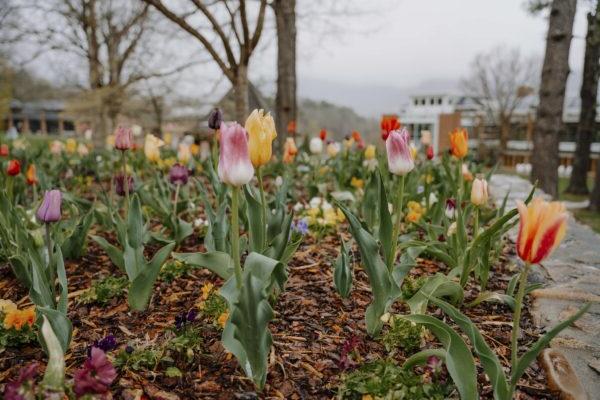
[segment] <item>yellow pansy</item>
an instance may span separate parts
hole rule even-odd
[[[204,284],[202,288],[201,289],[202,294],[201,298],[204,300],[206,300],[210,294],[214,287],[214,286],[211,282]]]

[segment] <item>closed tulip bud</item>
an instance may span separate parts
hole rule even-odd
[[[41,205],[37,211],[36,215],[39,221],[45,223],[50,223],[59,221],[61,218],[61,211],[62,195],[59,190],[54,189],[46,192],[44,196],[43,201]]]
[[[169,174],[169,180],[172,184],[177,185],[183,185],[187,184],[189,177],[189,171],[186,167],[178,163],[173,165],[170,169]]]
[[[158,162],[161,156],[160,153],[160,147],[166,143],[152,134],[148,134],[145,138],[144,151],[146,157],[149,161],[154,162]]]
[[[223,114],[220,108],[214,108],[209,115],[208,120],[208,126],[210,129],[217,130],[220,128],[221,124],[223,121]]]
[[[248,133],[248,143],[250,158],[254,167],[257,168],[268,163],[272,156],[272,142],[277,136],[274,121],[270,113],[264,114],[265,111],[254,109],[245,122],[245,128]]]
[[[189,145],[183,144],[179,144],[178,149],[177,157],[179,162],[184,165],[188,164],[191,158],[191,150]]]
[[[116,131],[114,135],[114,146],[116,150],[125,151],[131,149],[133,143],[133,139],[132,130],[129,128],[119,126]]]
[[[362,137],[360,133],[357,131],[353,131],[352,134],[352,138],[357,142],[358,142],[362,141]]]
[[[323,140],[317,137],[310,139],[309,148],[311,153],[317,155],[317,154],[321,154],[323,150]]]
[[[471,197],[471,203],[475,205],[480,206],[486,204],[488,200],[488,186],[487,181],[483,178],[475,178],[472,184]]]
[[[423,130],[422,132],[421,130],[421,136],[420,140],[422,145],[425,146],[431,146],[432,142],[432,135],[431,131],[427,130]]]
[[[37,184],[38,182],[37,174],[36,172],[36,168],[34,164],[29,164],[29,165],[26,172],[26,181],[28,185],[32,186]]]
[[[323,141],[325,141],[327,136],[327,131],[325,129],[321,129],[320,133],[319,134],[320,139]]]
[[[447,199],[446,201],[445,210],[445,214],[448,219],[452,219],[455,218],[456,206],[456,200],[452,199]]]
[[[468,152],[468,134],[465,128],[455,128],[450,134],[451,154],[460,159],[464,158]]]
[[[20,173],[21,169],[21,165],[19,161],[15,159],[8,161],[7,172],[8,176],[16,176]]]
[[[284,144],[284,151],[283,160],[282,158],[283,163],[289,164],[293,162],[298,150],[295,143],[294,139],[290,137],[289,136]]]
[[[414,160],[412,154],[410,143],[410,135],[406,129],[391,131],[386,142],[386,146],[388,162],[388,167],[391,173],[400,176],[408,174],[414,167]]]
[[[434,151],[432,146],[428,146],[426,152],[426,156],[428,160],[432,160],[434,157]]]
[[[517,208],[519,212],[520,222],[518,236],[516,245],[518,255],[523,261],[534,264],[542,261],[551,254],[554,249],[558,246],[564,237],[566,232],[568,216],[564,204],[560,202],[547,202],[540,198],[534,198],[527,207],[522,201],[517,201]]]
[[[125,184],[125,180],[124,175],[120,174],[115,177],[115,192],[120,196],[124,196],[126,195]],[[128,175],[127,178],[128,191],[130,194],[134,192],[135,188],[135,184],[134,180],[132,176]]]
[[[7,144],[1,144],[0,147],[0,156],[5,157],[7,157],[9,154],[9,148]]]
[[[366,148],[364,152],[364,158],[367,160],[371,160],[375,158],[376,154],[376,148],[374,145],[370,144],[366,147]]]
[[[350,150],[352,147],[354,143],[354,139],[349,135],[347,135],[344,139],[344,146],[346,150]]]
[[[238,187],[248,183],[252,178],[254,174],[254,169],[249,157],[247,133],[243,127],[236,122],[228,126],[222,122],[220,129],[220,155],[218,167],[218,174],[221,181],[227,184]]]
[[[340,152],[341,148],[340,144],[337,142],[331,141],[333,142],[328,143],[327,148],[327,152],[328,156],[332,158],[334,157]]]

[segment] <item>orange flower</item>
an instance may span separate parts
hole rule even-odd
[[[560,244],[566,233],[567,215],[564,204],[560,202],[547,202],[540,198],[536,198],[527,206],[522,202],[518,201],[517,206],[520,217],[520,223],[517,244],[517,251],[520,258],[524,261],[532,264],[541,262],[544,259]]]
[[[298,151],[295,142],[293,138],[290,137],[289,136],[284,144],[284,148],[283,163],[288,164],[292,163]]]
[[[382,140],[386,141],[389,134],[392,131],[400,129],[400,122],[395,114],[390,116],[383,116],[380,123],[381,131]]]
[[[17,309],[9,311],[5,316],[4,321],[4,325],[5,329],[13,328],[16,330],[21,330],[25,325],[32,326],[34,323],[36,318],[35,309],[34,307],[30,307],[30,308],[22,310],[17,310]]]
[[[296,122],[295,120],[290,120],[287,126],[287,132],[292,135],[294,135],[295,134],[297,129]]]
[[[228,312],[224,312],[218,317],[217,322],[221,328],[224,328],[229,317],[229,313]]]
[[[362,139],[361,134],[357,131],[353,131],[352,133],[352,137],[356,142],[360,142]]]
[[[38,180],[36,172],[36,168],[34,164],[29,164],[29,165],[26,172],[26,180],[28,185],[32,186],[37,184]]]
[[[460,159],[464,158],[468,152],[468,134],[465,128],[456,128],[449,134],[450,136],[451,151],[454,156]]]

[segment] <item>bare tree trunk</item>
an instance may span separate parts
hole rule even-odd
[[[590,196],[590,202],[589,209],[600,213],[600,160],[597,160],[596,167],[594,183],[594,187]]]
[[[296,19],[295,10],[296,0],[275,0],[273,7],[275,12],[278,44],[278,74],[276,100],[276,124],[278,135],[278,143],[280,148],[282,148],[285,138],[284,132],[286,132],[289,122],[297,120],[297,102],[296,91],[297,87],[296,72]]]
[[[566,82],[569,72],[568,60],[577,0],[553,0],[550,12],[548,33],[539,95],[540,99],[537,114],[533,144],[532,181],[538,181],[541,189],[556,198],[558,194],[559,138],[559,133],[561,129]]]
[[[243,125],[249,113],[249,106],[248,102],[249,88],[247,72],[247,66],[242,64],[237,67],[235,73],[235,77],[233,89],[234,89],[235,109],[235,117],[238,122]]]
[[[577,144],[572,173],[570,179],[569,185],[565,192],[576,194],[588,194],[587,178],[590,165],[590,152],[591,144],[596,132],[596,111],[598,87],[598,82],[600,71],[600,1],[597,1],[595,15],[591,13],[587,14],[588,25],[584,60],[583,79],[580,93],[581,101],[581,108],[577,134]]]

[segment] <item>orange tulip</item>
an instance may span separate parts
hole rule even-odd
[[[290,120],[287,126],[287,132],[292,135],[294,135],[295,134],[297,129],[296,122],[295,120]]]
[[[465,128],[456,128],[449,134],[450,136],[451,151],[454,156],[460,159],[464,158],[468,152],[468,134]]]
[[[36,168],[34,164],[29,164],[29,165],[26,172],[26,178],[27,184],[31,186],[35,185],[39,182],[37,177]]]
[[[557,247],[565,236],[568,216],[565,210],[564,204],[560,202],[547,202],[540,198],[536,198],[527,206],[522,202],[518,201],[517,206],[520,217],[520,223],[517,244],[517,251],[520,258],[524,261],[531,264],[538,263],[550,255],[553,250]]]
[[[284,144],[284,148],[283,163],[288,164],[293,162],[296,155],[298,151],[295,142],[293,138],[290,137],[289,136]]]

